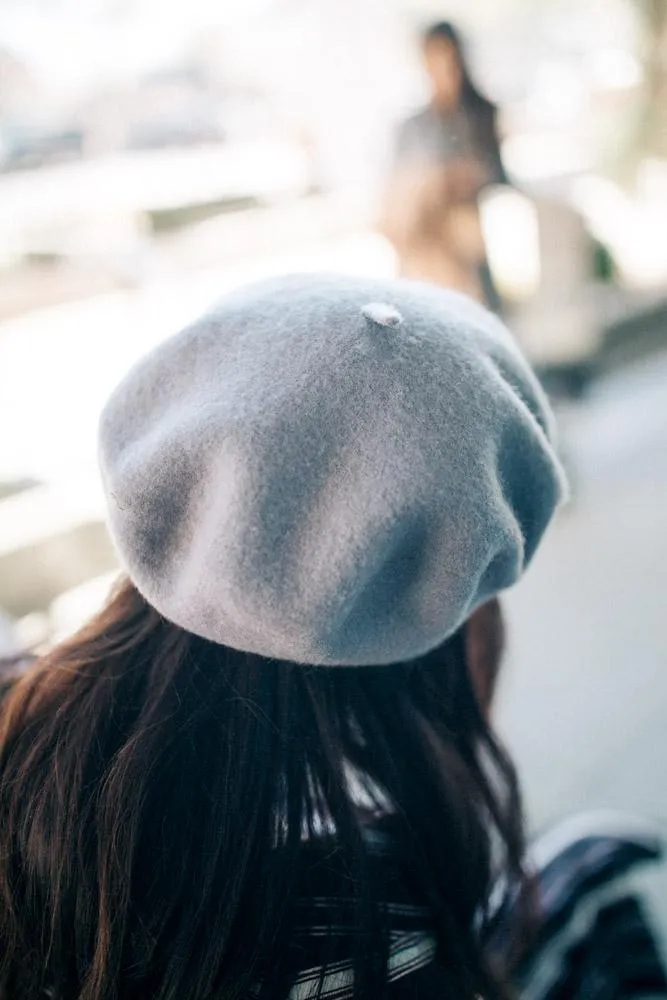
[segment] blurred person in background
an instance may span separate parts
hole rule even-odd
[[[478,198],[485,185],[507,183],[499,145],[496,106],[480,93],[472,79],[458,30],[449,22],[438,22],[425,32],[422,39],[423,60],[431,87],[431,98],[428,105],[401,125],[395,138],[391,170],[380,223],[381,230],[394,246],[399,256],[401,275],[425,279],[463,291],[483,301],[496,311],[501,305],[487,260],[481,226]]]
[[[1,1000],[298,1000],[318,996],[334,1000],[508,999],[518,983],[531,998],[664,995],[664,979],[647,927],[636,908],[607,916],[591,950],[579,921],[563,947],[574,900],[598,885],[601,877],[628,867],[628,853],[573,838],[532,865],[525,853],[519,790],[512,763],[492,729],[490,715],[504,641],[498,594],[521,577],[565,493],[547,400],[505,328],[472,301],[425,284],[311,276],[276,279],[242,289],[138,363],[115,391],[101,415],[99,449],[110,528],[126,575],[106,607],[79,632],[9,682],[0,713],[0,991]],[[647,838],[629,852],[634,860],[655,856],[658,847]],[[578,873],[557,863],[565,848]]]

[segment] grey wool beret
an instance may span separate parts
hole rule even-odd
[[[272,658],[316,665],[380,665],[418,657],[440,644],[482,602],[519,579],[564,493],[564,478],[552,444],[552,418],[541,388],[504,326],[480,306],[458,294],[417,282],[361,279],[316,274],[268,280],[233,293],[202,318],[156,348],[127,375],[105,407],[100,422],[99,452],[112,536],[120,558],[136,587],[166,619],[208,640]]]

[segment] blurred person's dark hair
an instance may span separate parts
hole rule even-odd
[[[201,639],[164,620],[127,582],[88,626],[15,679],[3,704],[0,735],[0,996],[5,1000],[51,997],[57,1000],[205,1000],[247,997],[259,985],[261,997],[287,997],[294,972],[299,895],[318,865],[342,871],[330,920],[351,919],[357,949],[353,959],[355,999],[385,995],[390,930],[385,909],[387,887],[369,855],[364,831],[384,817],[390,821],[400,873],[415,900],[427,907],[437,945],[433,996],[492,1000],[506,995],[502,974],[490,968],[482,952],[480,927],[492,883],[493,854],[521,879],[523,840],[519,795],[513,766],[490,729],[471,680],[469,657],[481,651],[479,670],[495,678],[503,639],[498,603],[473,615],[475,636],[471,645],[464,625],[436,650],[412,662],[366,669],[305,667],[242,653]],[[361,794],[350,794],[350,770]]]
[[[464,105],[471,109],[477,108],[494,109],[495,105],[485,96],[481,92],[472,78],[464,40],[460,31],[451,21],[443,20],[433,23],[422,31],[422,44],[424,48],[431,43],[444,43],[449,45],[455,53],[461,75],[461,100]]]

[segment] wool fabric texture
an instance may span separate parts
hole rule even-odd
[[[99,425],[99,453],[111,531],[120,559],[137,588],[166,619],[208,640],[267,657],[315,665],[378,665],[415,658],[438,646],[480,603],[516,582],[529,562],[564,492],[564,477],[553,447],[552,416],[539,384],[505,327],[487,311],[459,294],[417,282],[309,275],[267,280],[231,294],[205,316],[162,344],[130,371],[107,403]]]

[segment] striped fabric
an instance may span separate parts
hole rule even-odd
[[[534,944],[516,972],[516,984],[523,1000],[565,1000],[571,998],[597,1000],[667,995],[667,983],[658,945],[653,935],[643,901],[633,885],[632,874],[638,865],[659,860],[662,852],[659,836],[645,824],[607,814],[598,814],[568,822],[543,838],[533,848],[533,864],[539,875],[539,893],[541,916]],[[502,923],[512,921],[512,903],[506,900],[504,913],[499,911],[495,942],[496,948],[503,936]]]
[[[352,995],[353,981],[352,969],[348,960],[332,964],[325,969],[319,966],[305,970],[299,974],[289,994],[289,1000],[308,1000],[318,995],[317,991],[321,980],[321,996],[333,1000],[345,1000]],[[388,963],[388,980],[392,984],[432,963],[435,956],[436,944],[434,937],[423,933],[396,933],[392,938]]]
[[[532,845],[528,863],[535,874],[539,901],[539,916],[532,932],[533,942],[514,973],[514,985],[521,1000],[622,1000],[667,996],[667,981],[658,949],[642,900],[633,889],[631,875],[639,865],[660,860],[662,853],[660,839],[647,825],[609,814],[596,814],[565,823]],[[299,938],[299,968],[288,1000],[348,1000],[352,995],[351,932],[340,919],[334,924],[326,918],[337,901],[325,892],[305,904],[304,925]],[[428,913],[406,900],[393,878],[387,880],[397,898],[387,906],[392,929],[388,962],[389,996],[392,1000],[439,997],[435,937],[428,929]],[[492,897],[492,917],[484,944],[491,958],[503,958],[517,917],[517,894],[506,880],[500,880]]]

